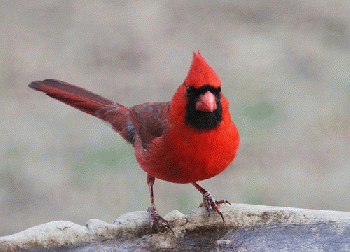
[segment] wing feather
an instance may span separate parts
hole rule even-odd
[[[154,138],[161,137],[164,133],[166,127],[169,103],[168,102],[164,103],[157,103],[149,102],[151,103],[146,103],[132,107],[130,111],[132,120],[136,131],[136,135],[141,139],[142,146],[146,149],[148,144],[151,143]]]

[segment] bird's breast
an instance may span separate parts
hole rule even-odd
[[[142,149],[141,146],[135,145],[135,151],[136,157],[142,169],[151,175],[163,180],[176,183],[190,183],[210,178],[217,175],[227,168],[234,158],[237,152],[239,143],[239,136],[236,128],[233,124],[228,127],[205,131],[189,129],[174,129],[165,133],[163,136],[156,139],[149,145],[147,149]]]

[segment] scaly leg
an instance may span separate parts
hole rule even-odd
[[[195,182],[191,184],[196,187],[196,188],[203,196],[203,202],[201,205],[201,206],[205,206],[207,210],[209,213],[210,215],[210,211],[214,211],[218,213],[224,221],[224,218],[221,212],[218,208],[218,205],[221,204],[226,203],[231,204],[226,200],[216,201],[211,194],[211,193],[206,190],[196,183]]]
[[[151,207],[148,208],[148,212],[150,212],[150,224],[154,232],[157,232],[159,228],[160,229],[165,230],[165,229],[169,229],[172,231],[167,221],[159,215],[155,205],[154,203],[154,199],[153,186],[155,181],[155,177],[151,176],[152,175],[147,174],[147,183],[149,187],[151,200]]]

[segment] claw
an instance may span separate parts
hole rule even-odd
[[[222,212],[218,209],[218,205],[221,204],[227,204],[225,203],[231,204],[226,200],[216,201],[211,194],[212,193],[207,192],[203,194],[203,203],[199,206],[204,206],[207,210],[209,213],[209,217],[211,211],[217,212],[221,217],[224,222],[224,218]]]
[[[221,217],[223,221],[225,221],[223,215],[219,209],[218,210],[218,205],[221,204],[227,204],[225,203],[231,204],[226,200],[216,201],[213,197],[210,192],[207,191],[196,183],[192,183],[203,195],[203,203],[200,204],[200,206],[204,206],[207,210],[209,213],[208,217],[209,216],[211,211],[217,212]]]
[[[153,232],[162,231],[170,230],[173,234],[174,233],[173,231],[166,220],[159,215],[157,210],[154,206],[148,208],[148,212],[150,213],[150,225],[153,231]]]

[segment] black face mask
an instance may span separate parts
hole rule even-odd
[[[209,85],[204,86],[199,88],[187,87],[186,90],[187,103],[186,106],[186,116],[185,123],[197,129],[202,130],[209,130],[217,127],[220,122],[221,122],[222,118],[221,92],[221,87],[215,88]],[[217,107],[217,109],[211,112],[204,112],[196,109],[196,103],[198,102],[200,95],[205,94],[208,90],[214,95]]]

